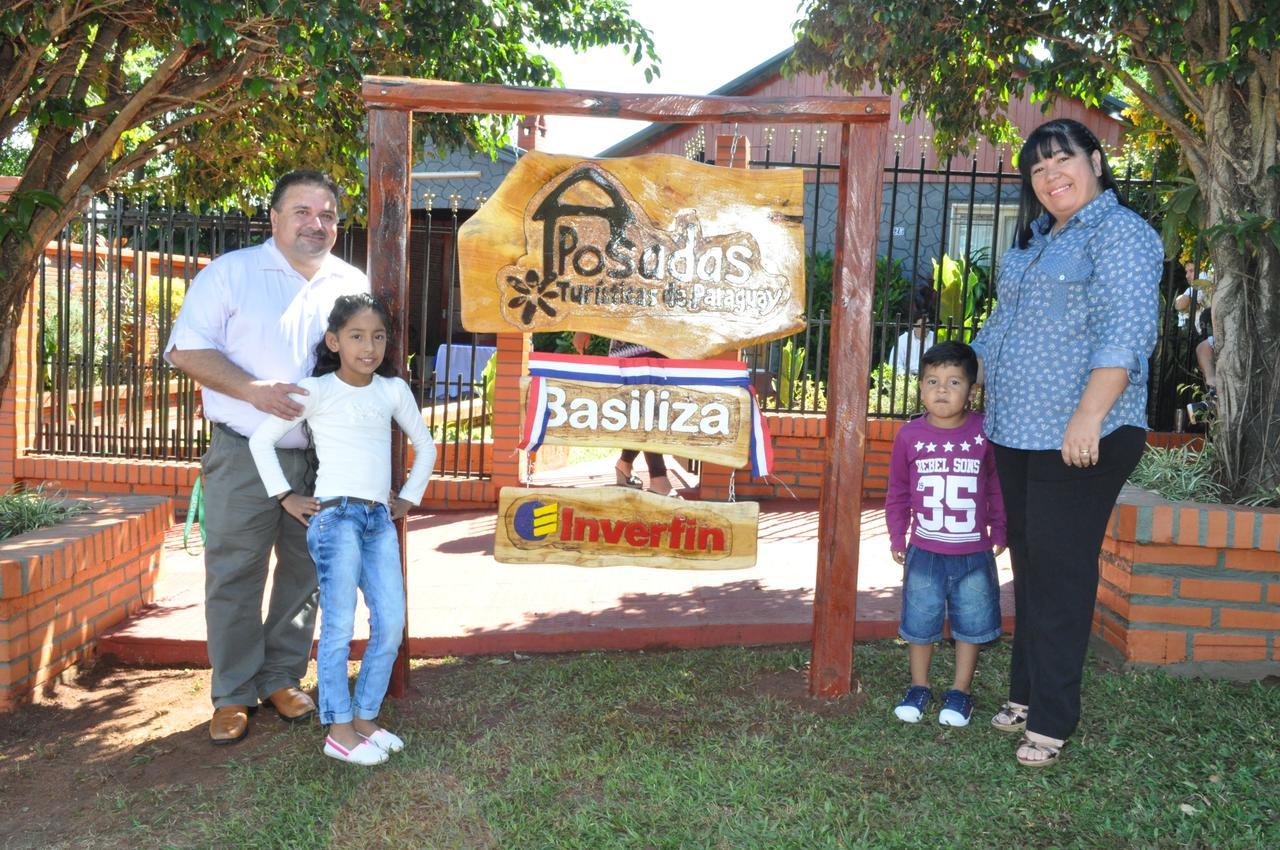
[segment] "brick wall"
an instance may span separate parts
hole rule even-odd
[[[738,470],[734,490],[739,498],[768,500],[797,498],[807,500],[818,500],[822,487],[826,434],[826,414],[791,414],[767,413],[766,418],[774,443],[774,470],[769,479],[757,479],[747,470]],[[895,420],[869,420],[867,424],[867,440],[864,458],[863,495],[867,498],[883,498],[888,482],[888,469],[893,440],[903,422]],[[712,464],[702,464],[702,499],[721,500],[727,499],[730,469]]]
[[[0,543],[0,711],[39,694],[68,668],[93,655],[98,635],[152,601],[163,541],[173,511],[168,499],[152,496],[86,498],[90,511],[51,527],[15,537]]]
[[[1167,502],[1136,488],[1126,487],[1113,515],[1100,562],[1099,602],[1095,612],[1094,633],[1128,662],[1139,665],[1169,665],[1191,672],[1231,673],[1234,669],[1247,678],[1265,672],[1280,673],[1280,511]]]

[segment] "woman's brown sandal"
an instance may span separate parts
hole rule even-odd
[[[1019,745],[1016,757],[1019,764],[1028,767],[1038,768],[1047,766],[1057,761],[1060,757],[1065,742],[1057,745],[1042,741],[1034,741],[1024,736]],[[1025,749],[1040,755],[1035,758],[1027,758],[1022,754]]]
[[[1008,732],[1021,732],[1025,730],[1028,716],[1028,707],[1018,706],[1010,702],[1006,701],[991,721],[991,725],[998,730]]]
[[[631,488],[640,489],[643,485],[643,481],[633,473],[624,473],[615,466],[616,485]]]

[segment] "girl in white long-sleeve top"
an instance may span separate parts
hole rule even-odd
[[[250,438],[250,449],[267,492],[281,501],[286,511],[307,526],[307,544],[318,571],[322,623],[317,658],[321,723],[329,726],[323,752],[342,761],[366,765],[381,763],[404,746],[402,740],[376,723],[405,624],[405,596],[397,534],[393,523],[421,500],[435,462],[435,447],[410,390],[385,356],[390,323],[386,308],[373,296],[362,294],[337,298],[323,340],[317,345],[314,375],[299,382],[308,394],[292,396],[305,410],[293,421],[271,416]],[[275,444],[302,422],[310,433],[319,462],[314,496],[291,492],[275,453]],[[370,613],[370,634],[352,700],[347,669],[358,588]],[[397,497],[391,493],[391,423],[393,419],[414,444],[415,458],[411,471]]]

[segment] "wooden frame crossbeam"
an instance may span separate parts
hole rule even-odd
[[[540,89],[488,84],[474,84],[395,77],[370,76],[363,79],[362,94],[367,107],[416,112],[582,116],[629,119],[665,123],[699,123],[711,121],[806,123],[874,123],[887,121],[890,106],[886,97],[743,97],[660,94],[623,94],[573,89]]]

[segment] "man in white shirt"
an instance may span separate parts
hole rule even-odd
[[[312,370],[314,345],[321,340],[333,302],[339,295],[370,291],[366,275],[330,253],[337,237],[339,189],[325,173],[300,169],[278,180],[271,201],[272,238],[263,244],[221,255],[200,272],[189,288],[165,351],[166,359],[201,384],[204,416],[215,424],[210,447],[202,460],[205,511],[206,616],[214,711],[208,730],[213,744],[231,744],[247,735],[249,717],[262,702],[288,721],[308,720],[316,710],[310,697],[298,689],[312,646],[317,605],[315,568],[306,546],[305,528],[284,511],[279,501],[265,493],[246,440],[271,413],[290,419],[303,411],[288,395],[307,392],[296,384]],[[315,478],[315,461],[300,428],[281,439],[278,455],[292,489],[310,494]],[[266,622],[260,614],[272,547],[277,558]]]
[[[900,335],[887,361],[898,374],[916,373],[920,372],[920,363],[924,353],[936,343],[933,331],[928,326],[928,316],[921,314],[916,317],[912,327]]]

